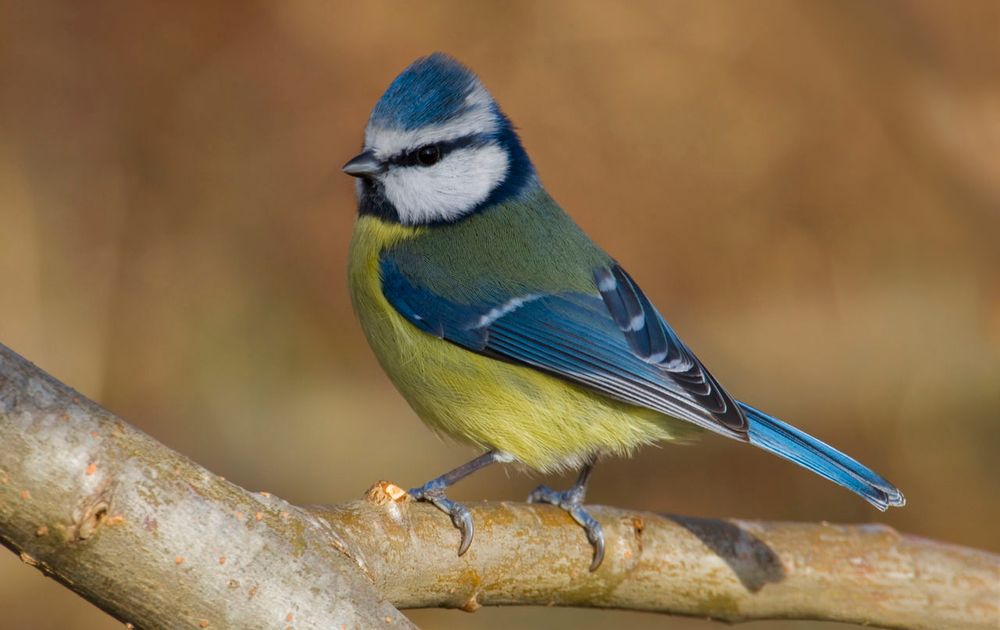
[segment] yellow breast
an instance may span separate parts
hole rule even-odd
[[[484,357],[419,330],[397,313],[382,294],[379,266],[381,253],[402,240],[418,237],[425,228],[410,228],[362,215],[355,224],[349,256],[349,282],[353,303],[367,338],[384,370],[422,420],[435,430],[459,440],[502,451],[533,468],[546,471],[576,466],[585,458],[597,452],[628,453],[640,445],[661,439],[685,437],[691,433],[690,425],[665,417],[655,412],[616,401],[535,370]]]

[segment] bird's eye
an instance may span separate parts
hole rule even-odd
[[[416,152],[416,160],[419,165],[424,166],[430,166],[438,162],[441,157],[441,153],[440,146],[436,144],[432,144],[419,148]]]

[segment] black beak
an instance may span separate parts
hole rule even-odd
[[[371,151],[364,151],[347,162],[341,169],[349,175],[356,177],[370,177],[381,173],[385,170],[383,165],[375,156]]]

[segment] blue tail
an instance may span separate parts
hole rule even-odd
[[[802,466],[860,495],[883,512],[890,506],[901,506],[905,504],[905,498],[897,488],[880,476],[850,457],[797,429],[750,406],[739,402],[749,422],[748,436],[751,443],[757,446]]]

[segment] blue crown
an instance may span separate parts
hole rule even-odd
[[[443,123],[454,118],[467,109],[466,97],[482,85],[474,73],[459,62],[444,53],[437,52],[429,56],[418,59],[397,76],[372,110],[371,121],[377,125],[411,130],[430,125]]]

